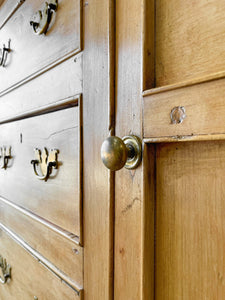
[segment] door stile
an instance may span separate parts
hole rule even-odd
[[[115,74],[116,80],[116,136],[121,137],[132,134],[139,136],[142,140],[142,94],[143,88],[152,88],[154,83],[154,1],[118,0],[116,4],[116,70]],[[128,300],[146,299],[145,296],[153,293],[148,291],[147,282],[152,275],[148,268],[152,264],[149,262],[145,267],[143,263],[143,254],[148,250],[143,243],[143,224],[149,220],[142,221],[144,205],[143,184],[143,164],[136,169],[129,171],[125,169],[116,172],[115,177],[115,268],[114,272],[115,282],[115,299],[119,300],[130,299]],[[146,35],[150,33],[150,38]],[[143,276],[146,276],[146,282]]]
[[[114,133],[114,0],[90,0],[83,2],[84,20],[84,92],[83,101],[84,123],[83,127],[84,143],[84,167],[83,171],[84,177],[84,199],[83,204],[84,226],[84,300],[113,300],[113,254],[114,244],[113,239],[114,217],[114,174],[106,169],[101,161],[100,152],[102,142],[110,135]]]

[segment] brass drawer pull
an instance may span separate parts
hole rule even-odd
[[[37,148],[35,149],[34,150],[36,159],[31,161],[31,165],[32,163],[33,165],[34,172],[38,179],[47,181],[48,178],[52,172],[52,171],[53,166],[56,170],[58,166],[57,158],[58,154],[59,151],[56,149],[51,149],[49,153],[45,147],[42,152],[41,150]],[[37,166],[39,166],[39,169],[41,173],[41,176],[37,170]]]
[[[30,25],[33,27],[34,33],[39,35],[44,33],[45,35],[48,30],[50,23],[52,19],[53,11],[54,13],[57,9],[58,5],[58,0],[50,0],[47,2],[45,2],[45,8],[44,6],[43,10],[39,10],[32,18],[30,22]]]
[[[7,168],[8,162],[8,161],[11,157],[11,147],[0,147],[0,168],[5,169]]]
[[[2,276],[0,274],[0,283],[5,284],[10,277],[11,279],[11,266],[6,262],[6,258],[5,260],[0,254],[0,265]]]
[[[6,45],[4,43],[3,46],[2,50],[0,50],[1,54],[0,62],[0,66],[5,67],[8,53],[11,51],[10,46],[11,40],[9,39],[8,43],[8,47],[4,46]]]

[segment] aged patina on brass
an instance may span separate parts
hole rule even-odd
[[[105,166],[109,169],[113,171],[119,170],[124,167],[128,169],[133,169],[137,168],[141,161],[142,155],[142,147],[140,139],[136,136],[126,136],[121,139],[115,136],[108,137],[103,143],[101,149],[101,158]]]
[[[38,179],[47,181],[47,180],[52,172],[52,168],[53,168],[57,169],[58,165],[57,158],[59,151],[56,149],[51,149],[49,153],[45,147],[42,152],[39,148],[35,148],[34,150],[36,159],[31,161],[31,163],[33,166],[35,175],[36,175]],[[37,165],[39,168],[39,172],[37,170]],[[40,171],[41,173],[40,175],[39,173]]]
[[[31,27],[32,26],[35,33],[36,34],[40,35],[41,34],[46,34],[47,31],[49,27],[50,23],[52,19],[52,14],[57,10],[58,4],[58,0],[51,0],[47,2],[45,2],[45,8],[44,6],[43,10],[39,10],[32,18],[30,22]]]
[[[0,278],[0,283],[5,284],[10,277],[11,279],[11,266],[6,262],[6,258],[5,260],[0,254],[0,267],[1,271]]]

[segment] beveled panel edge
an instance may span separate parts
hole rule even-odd
[[[0,91],[0,97],[1,97],[12,91],[17,88],[34,79],[41,75],[47,71],[53,68],[70,58],[76,55],[78,55],[81,51],[81,44],[80,47],[79,47],[75,49],[71,52],[60,58],[48,65],[42,68],[36,72],[29,75],[20,81],[16,83],[10,87],[4,90]]]
[[[186,87],[189,87],[195,85],[212,81],[225,78],[225,71],[221,71],[221,72],[211,74],[207,76],[202,77],[182,82],[164,86],[158,87],[143,91],[142,94],[143,98],[144,97],[161,93],[175,90]]]
[[[6,17],[1,23],[0,21],[0,31],[4,26],[9,20],[17,10],[25,1],[26,0],[17,0],[13,7],[10,11],[8,15]],[[4,4],[3,5],[4,7]]]
[[[182,141],[207,140],[220,140],[224,139],[225,131],[224,114],[225,108],[223,99],[225,90],[224,85],[225,77],[220,78],[213,78],[216,80],[211,80],[188,86],[185,86],[179,89],[171,90],[166,92],[153,95],[149,95],[143,98],[143,116],[144,114],[143,124],[144,140],[147,142]],[[174,108],[184,108],[185,120],[180,122],[174,123],[171,114]],[[211,112],[213,111],[213,118]]]
[[[81,95],[82,94],[78,94],[78,95],[71,96],[67,98],[58,100],[46,105],[42,106],[26,111],[20,113],[15,115],[12,117],[7,117],[0,119],[0,125],[2,124],[20,120],[26,118],[32,117],[48,113],[55,111],[60,110],[71,107],[78,106],[79,106]]]
[[[202,141],[208,141],[225,140],[225,133],[221,133],[223,134],[211,134],[193,135],[175,136],[156,137],[144,138],[143,141],[145,143],[162,143],[181,142],[192,142],[197,141],[195,142]]]
[[[2,224],[0,222],[0,229],[1,229],[12,239],[23,248],[35,259],[56,276],[71,288],[80,296],[83,290],[83,287],[78,285],[60,270],[53,264],[50,262],[43,256],[26,243],[25,241],[18,236],[12,231],[8,228]]]
[[[83,246],[83,100],[82,95],[80,95],[78,101],[79,112],[78,117],[79,118],[78,121],[79,134],[78,138],[79,148],[79,157],[78,161],[79,175],[79,180],[78,184],[79,190],[79,218],[79,226],[80,232],[79,241],[79,245]]]
[[[2,202],[7,205],[13,208],[26,216],[39,223],[58,234],[63,237],[76,244],[80,246],[80,240],[78,236],[64,229],[57,225],[50,222],[38,215],[34,213],[29,210],[22,207],[5,198],[1,197],[0,198],[0,203]]]

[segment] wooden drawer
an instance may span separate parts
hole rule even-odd
[[[26,0],[0,0],[0,29],[5,25],[10,18],[16,11],[24,2]]]
[[[11,158],[6,169],[0,169],[0,179],[1,185],[5,187],[0,192],[0,196],[8,199],[19,205],[28,209],[47,220],[76,235],[79,241],[81,229],[81,193],[80,189],[81,183],[80,169],[81,153],[80,129],[81,125],[80,118],[80,105],[74,107],[6,124],[0,126],[1,145],[6,147],[11,146]],[[56,149],[59,151],[58,156],[58,168],[53,170],[47,181],[39,180],[35,174],[31,162],[35,157],[34,149],[39,148],[42,152],[45,146],[50,153],[50,149]]]
[[[10,47],[11,51],[8,54],[5,64],[5,67],[0,67],[0,76],[1,80],[0,93],[13,86],[14,87],[38,75],[74,54],[80,51],[80,19],[81,13],[80,0],[64,1],[66,0],[58,0],[58,8],[52,19],[53,19],[49,29],[46,34],[36,35],[30,23],[33,15],[45,6],[45,1],[41,0],[26,0],[0,31],[0,42],[7,45],[10,38]]]
[[[7,260],[7,262],[11,267],[11,279],[5,284],[0,287],[0,299],[8,299],[13,300],[20,299],[27,300],[34,299],[35,296],[40,300],[58,299],[59,300],[65,299],[70,300],[76,300],[81,299],[81,291],[77,292],[70,287],[50,270],[46,268],[45,263],[40,260],[28,246],[27,251],[22,247],[27,246],[21,241],[22,248],[18,243],[20,242],[14,234],[12,237],[6,229],[6,233],[0,225],[0,255]]]
[[[61,277],[73,287],[77,290],[81,290],[83,286],[83,248],[77,243],[76,236],[75,238],[68,232],[60,230],[60,229],[52,224],[47,222],[33,214],[0,197],[0,222],[5,226],[14,232],[34,249],[41,254],[59,270],[61,270]]]
[[[25,117],[35,110],[38,111],[48,108],[49,105],[61,105],[60,102],[70,101],[73,99],[77,98],[77,95],[81,94],[83,90],[82,85],[82,54],[74,56],[62,63],[44,73],[35,79],[28,82],[17,89],[15,89],[1,97],[0,104],[0,123],[17,118],[21,118]],[[31,99],[31,94],[32,96],[32,102]]]

